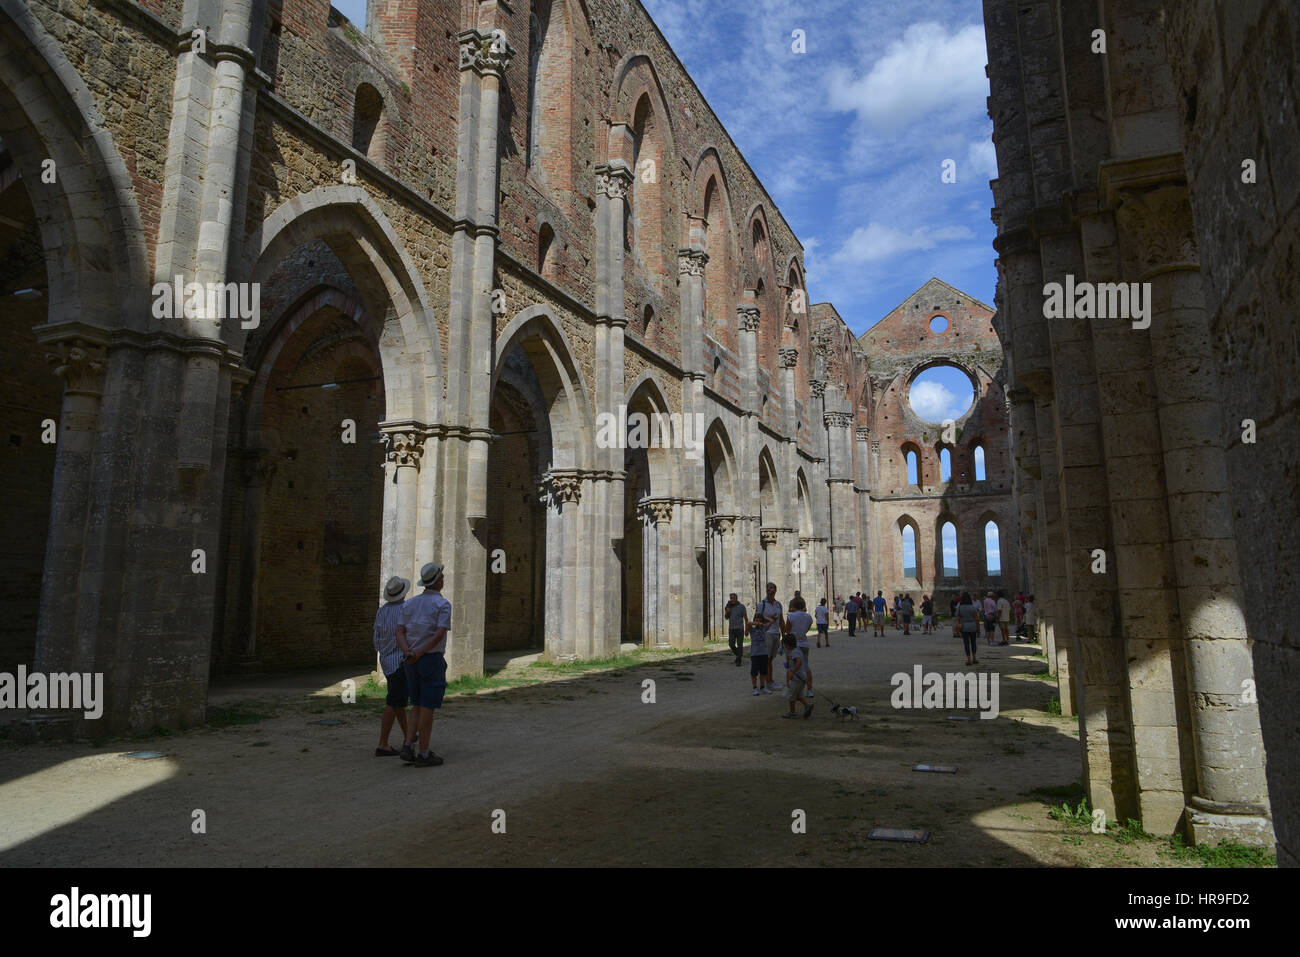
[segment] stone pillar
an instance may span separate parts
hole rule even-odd
[[[1151,336],[1170,529],[1173,539],[1179,609],[1191,703],[1198,787],[1186,806],[1189,829],[1195,842],[1216,844],[1228,840],[1271,846],[1274,842],[1264,770],[1265,757],[1254,695],[1244,694],[1253,678],[1224,451],[1216,369],[1207,359],[1216,350],[1209,333],[1190,205],[1182,184],[1126,188],[1118,169],[1112,169],[1107,186],[1121,197],[1116,214],[1123,244],[1134,251],[1140,282],[1150,283]]]
[[[666,498],[645,498],[638,504],[644,524],[643,538],[646,550],[644,561],[645,586],[643,590],[644,639],[648,647],[669,648],[674,646],[672,631],[674,622],[678,616],[679,595],[674,595],[671,583],[673,502]]]
[[[419,569],[434,558],[417,555],[416,551],[419,505],[420,466],[423,455],[425,438],[423,427],[415,422],[380,424],[386,454],[383,517],[383,543],[381,584],[394,575],[411,580],[413,589],[418,586]],[[458,647],[451,645],[451,653],[458,658],[473,659],[473,655],[462,656]]]
[[[1062,715],[1076,715],[1078,698],[1073,660],[1074,652],[1073,631],[1071,627],[1071,596],[1066,568],[1066,548],[1061,506],[1059,466],[1052,399],[1035,398],[1035,405],[1042,477],[1040,484],[1040,511],[1043,516],[1043,537],[1048,560],[1047,575],[1040,596],[1041,629],[1045,636],[1046,645],[1054,649],[1054,661]]]
[[[853,442],[853,415],[844,411],[829,411],[823,414],[823,422],[827,433],[828,475],[827,484],[832,525],[829,546],[834,552],[834,577],[831,584],[835,594],[846,596],[857,590],[861,572],[858,547],[856,514],[857,506],[853,480],[854,449]]]
[[[732,545],[736,537],[734,531],[737,516],[713,514],[706,518],[709,545],[708,558],[709,599],[710,605],[709,610],[710,622],[714,623],[710,636],[716,640],[727,636],[729,625],[722,617],[722,612],[730,592],[735,591],[740,596],[744,593],[736,581],[735,561],[729,552],[733,550]]]
[[[595,400],[597,410],[616,415],[624,397],[626,317],[624,303],[624,204],[633,173],[621,160],[596,166],[596,335]],[[591,547],[595,550],[591,599],[600,622],[621,622],[622,570],[613,543],[622,539],[626,489],[621,442],[608,449],[597,448],[593,451],[599,477],[592,487],[597,530]],[[592,635],[599,654],[617,654],[620,635],[604,633]]]
[[[92,468],[107,359],[103,343],[83,336],[47,343],[46,359],[64,383],[50,502],[50,520],[43,570],[34,672],[94,672],[97,634],[93,628],[85,629],[80,621],[84,535],[90,512]]]
[[[545,473],[539,486],[539,497],[546,509],[546,537],[545,564],[547,569],[545,602],[544,655],[546,660],[573,660],[580,656],[579,625],[590,618],[590,606],[581,609],[574,584],[579,575],[580,504],[582,496],[582,481],[573,470],[552,469]]]

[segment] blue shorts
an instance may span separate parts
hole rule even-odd
[[[446,689],[446,673],[447,667],[445,656],[440,653],[427,653],[414,663],[407,663],[404,667],[410,694],[410,698],[412,706],[434,709],[440,708]]]
[[[765,675],[767,671],[767,667],[769,659],[767,655],[751,655],[751,677],[759,677]]]
[[[818,633],[823,634],[828,633],[828,624],[818,623],[817,628]]]
[[[386,675],[387,687],[386,705],[396,708],[405,708],[409,700],[408,684],[406,674],[406,666],[401,664],[392,674]]]

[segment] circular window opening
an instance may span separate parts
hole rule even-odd
[[[908,401],[914,413],[927,422],[938,424],[950,419],[955,420],[966,414],[973,405],[974,391],[970,380],[966,373],[957,366],[949,364],[940,364],[926,369],[913,380],[908,391]]]
[[[948,319],[940,314],[932,318],[929,323],[929,328],[932,333],[941,333],[947,330],[949,323]]]

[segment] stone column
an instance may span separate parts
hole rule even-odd
[[[596,166],[596,335],[595,397],[596,409],[616,415],[624,397],[626,316],[624,302],[624,202],[634,174],[621,160]],[[621,622],[622,572],[613,542],[622,539],[626,489],[622,442],[608,449],[595,448],[594,457],[601,477],[593,484],[593,504],[597,517],[592,595],[593,607],[602,608],[601,622]],[[604,654],[617,653],[620,635],[592,636]]]
[[[85,542],[83,538],[90,512],[92,468],[107,359],[104,343],[81,336],[46,343],[46,359],[64,383],[50,502],[50,520],[43,571],[34,670],[45,673],[95,671],[97,630],[82,628],[80,617],[81,594],[85,586],[81,573]]]
[[[728,553],[735,538],[734,529],[737,516],[713,514],[706,518],[710,545],[709,554],[710,610],[710,621],[717,623],[712,633],[713,638],[725,638],[729,628],[728,624],[720,615],[730,592],[737,591],[738,597],[743,593],[736,581],[735,563]]]
[[[434,558],[416,555],[416,546],[419,506],[419,471],[424,449],[424,428],[416,423],[381,423],[382,438],[386,452],[383,515],[383,542],[381,583],[395,575],[411,580],[413,589],[418,585],[419,568]],[[472,660],[472,655],[460,655],[459,641],[451,645],[451,654],[459,659]]]
[[[548,660],[573,660],[579,656],[579,623],[590,616],[590,607],[583,609],[579,607],[577,591],[573,585],[578,576],[579,516],[582,493],[582,481],[573,470],[547,470],[539,484],[539,498],[546,507],[546,538],[545,561],[547,570],[545,602],[544,657]]]
[[[643,537],[647,547],[644,564],[645,586],[643,592],[644,625],[643,634],[648,646],[658,648],[674,647],[672,628],[678,616],[679,595],[674,595],[671,582],[673,501],[665,498],[645,498],[639,504],[640,513],[645,524]]]
[[[844,411],[829,411],[823,414],[823,423],[827,431],[829,508],[833,519],[830,538],[830,549],[834,551],[834,577],[831,583],[834,593],[846,596],[857,590],[861,573],[855,516],[857,507],[853,478],[854,449],[853,442],[853,415]]]
[[[1178,602],[1190,695],[1197,769],[1197,793],[1188,799],[1187,818],[1195,842],[1216,844],[1228,839],[1271,846],[1274,842],[1264,770],[1264,752],[1255,697],[1244,693],[1253,679],[1225,458],[1216,369],[1207,359],[1217,348],[1209,333],[1190,205],[1184,185],[1164,182],[1150,189],[1138,169],[1132,175],[1144,185],[1128,188],[1127,170],[1111,169],[1107,187],[1120,198],[1116,213],[1122,244],[1133,251],[1140,282],[1149,283],[1150,329],[1170,527],[1177,573]]]

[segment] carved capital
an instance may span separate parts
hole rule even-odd
[[[780,530],[776,528],[760,528],[760,542],[763,548],[765,549],[776,544]]]
[[[485,34],[471,28],[458,34],[460,56],[459,69],[463,71],[472,69],[478,75],[493,75],[501,79],[516,51],[507,42],[504,31],[499,29]]]
[[[880,449],[880,442],[872,442],[870,447],[872,453],[879,453]]]
[[[810,393],[813,398],[823,398],[827,384],[825,379],[810,379]]]
[[[1122,230],[1142,276],[1172,268],[1200,268],[1191,207],[1186,188],[1181,186],[1162,186],[1150,190],[1127,189],[1120,191],[1120,203],[1115,212],[1117,222]]]
[[[671,523],[673,514],[673,501],[666,499],[651,499],[647,498],[638,503],[641,516],[654,525]]]
[[[741,331],[746,332],[757,332],[760,321],[760,312],[757,306],[741,306],[737,308],[737,314]]]
[[[823,415],[824,425],[828,428],[850,428],[853,424],[853,417],[851,413],[843,412],[828,412]]]
[[[856,429],[856,440],[865,442],[870,440],[870,428],[866,427],[860,427]]]
[[[412,466],[418,468],[423,453],[424,435],[421,431],[405,430],[383,431],[383,442],[385,447],[387,461],[397,466]]]
[[[562,510],[565,504],[580,504],[581,496],[582,475],[576,470],[567,470],[553,469],[544,473],[538,487],[540,501],[547,505],[553,505]]]
[[[104,384],[104,371],[106,367],[106,351],[104,347],[81,338],[74,338],[48,344],[45,359],[52,366],[54,374],[65,380],[65,392],[71,394],[102,395]]]
[[[631,170],[626,164],[620,161],[612,164],[602,164],[595,168],[595,172],[598,192],[611,199],[621,200],[626,197],[633,179],[633,174]]]
[[[687,276],[700,277],[704,275],[705,266],[709,258],[707,253],[702,251],[688,248],[678,249],[679,276]]]
[[[730,533],[733,529],[738,516],[732,515],[710,515],[705,518],[705,526],[720,536]]]
[[[779,356],[780,366],[784,369],[793,369],[797,366],[798,353],[798,349],[794,347],[779,347]]]

